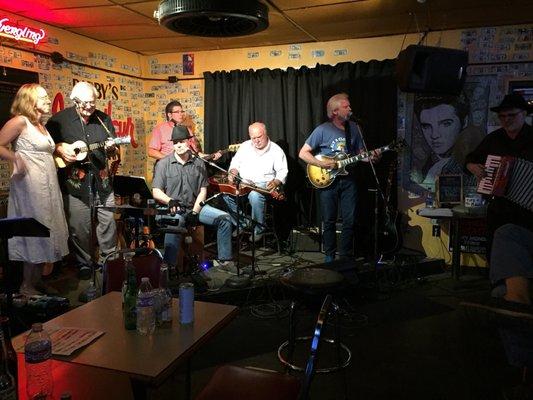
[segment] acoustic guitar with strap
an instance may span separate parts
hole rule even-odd
[[[82,140],[77,141],[71,144],[64,143],[60,143],[60,144],[69,146],[72,149],[76,156],[76,161],[83,161],[86,157],[89,151],[104,148],[109,141],[112,141],[114,145],[129,144],[131,143],[131,139],[129,135],[124,137],[109,138],[104,141],[99,142],[87,145],[87,143]],[[72,162],[66,162],[63,158],[59,156],[55,156],[54,159],[55,163],[58,168],[64,168],[68,166]]]
[[[349,175],[345,168],[349,165],[361,161],[377,152],[397,151],[406,146],[405,141],[393,141],[388,145],[350,157],[346,154],[341,152],[332,157],[323,155],[314,155],[319,160],[335,160],[337,164],[337,169],[330,169],[308,164],[307,165],[307,176],[311,184],[315,187],[320,189],[330,186],[338,176]]]

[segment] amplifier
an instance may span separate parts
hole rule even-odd
[[[321,252],[321,238],[319,230],[316,226],[312,228],[293,229],[292,233],[293,241],[295,245],[295,250],[298,252]]]

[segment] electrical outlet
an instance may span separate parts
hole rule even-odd
[[[435,237],[440,237],[440,233],[441,229],[440,230],[440,225],[433,225],[432,228],[432,236]]]

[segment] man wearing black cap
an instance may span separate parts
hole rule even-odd
[[[232,260],[231,236],[232,232],[232,225],[230,215],[207,204],[202,204],[206,200],[208,183],[206,170],[204,162],[197,157],[193,157],[189,148],[191,136],[184,125],[176,125],[173,129],[171,138],[173,143],[174,151],[159,161],[156,165],[152,187],[153,197],[160,203],[168,205],[170,211],[175,214],[175,218],[179,220],[179,226],[194,226],[199,222],[205,225],[213,225],[217,227],[218,260],[221,269],[231,273],[237,272]],[[164,259],[170,265],[176,266],[178,252],[181,240],[181,233],[166,233],[164,241]]]
[[[501,104],[490,109],[498,114],[501,127],[486,136],[475,150],[466,157],[466,168],[479,180],[485,176],[485,163],[488,155],[511,156],[527,160],[533,161],[533,128],[525,122],[526,117],[532,108],[519,93],[514,93],[505,96]],[[533,230],[533,224],[532,213],[508,200],[502,197],[494,197],[489,200],[487,216],[488,229],[491,236],[498,227],[508,223],[513,223]]]
[[[519,265],[510,261],[516,259],[519,250],[514,250],[513,258],[509,253],[511,249],[520,246],[525,254],[531,251],[528,237],[533,237],[533,213],[503,197],[491,197],[488,204],[487,219],[489,252],[486,254],[491,254],[491,281],[495,286],[503,284],[504,296],[506,300],[522,303],[529,303],[529,279],[533,277],[533,269],[531,265]],[[488,155],[511,156],[527,160],[533,161],[533,128],[524,121],[526,117],[532,108],[519,93],[514,93],[505,96],[501,104],[490,109],[497,113],[502,127],[487,135],[476,149],[466,157],[466,168],[479,179],[485,176],[485,162]],[[511,235],[516,238],[509,241],[508,237],[511,230],[517,234]],[[519,258],[523,261],[529,259],[525,256]],[[529,273],[523,272],[529,269]]]

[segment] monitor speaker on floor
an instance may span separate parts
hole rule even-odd
[[[456,49],[453,49],[415,45],[411,45],[399,53],[396,65],[396,73],[399,88],[405,92],[447,94],[456,95],[461,92],[466,76],[466,70],[468,63],[468,52]]]

